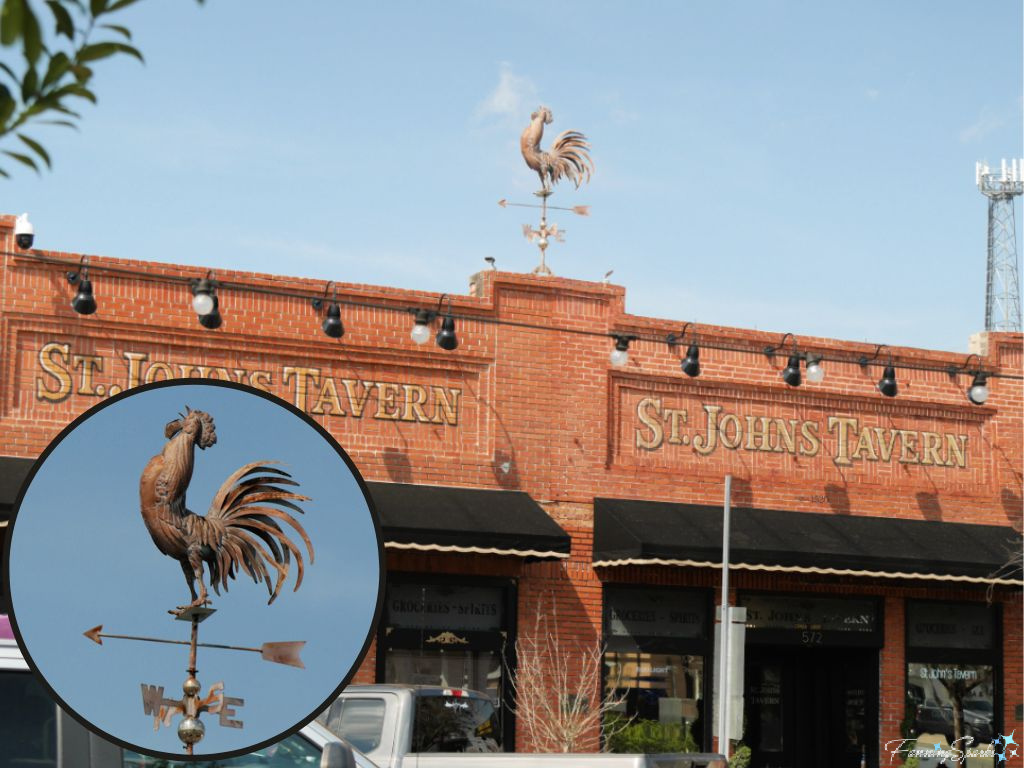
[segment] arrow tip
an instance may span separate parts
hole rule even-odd
[[[289,665],[304,669],[305,667],[299,655],[306,641],[292,641],[290,642],[276,642],[264,643],[261,648],[261,654],[263,659],[271,662]]]
[[[498,201],[498,205],[501,207],[505,208],[507,205],[507,201],[506,199],[502,199]]]
[[[85,636],[99,645],[102,645],[102,639],[101,634],[103,626],[98,624],[97,626],[84,632],[84,636]]]

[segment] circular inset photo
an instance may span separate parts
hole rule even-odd
[[[331,701],[354,674],[368,650],[383,598],[383,552],[379,523],[361,476],[343,449],[323,428],[292,405],[261,391],[224,382],[180,380],[143,386],[112,398],[82,415],[53,441],[33,468],[12,520],[5,563],[13,626],[25,655],[63,707],[95,731],[133,751],[172,759],[228,757],[265,747],[300,727]]]

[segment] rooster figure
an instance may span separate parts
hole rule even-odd
[[[165,436],[168,440],[162,451],[148,462],[139,481],[142,519],[160,552],[179,561],[191,593],[192,602],[169,612],[179,615],[186,610],[210,603],[203,580],[203,563],[209,567],[209,584],[218,595],[220,585],[227,591],[229,582],[239,571],[248,574],[256,583],[265,582],[270,596],[268,604],[274,601],[287,577],[293,555],[298,569],[294,591],[302,584],[304,569],[302,553],[283,530],[280,522],[289,524],[302,538],[312,564],[313,547],[303,527],[287,510],[303,512],[295,502],[310,499],[278,486],[297,486],[288,473],[267,465],[278,462],[254,462],[241,467],[225,480],[216,494],[205,517],[186,509],[186,494],[193,472],[195,447],[205,450],[217,443],[213,418],[207,413],[186,407],[186,414],[166,425]]]
[[[556,137],[547,151],[540,149],[540,142],[543,136],[544,125],[552,123],[553,117],[549,108],[542,106],[531,115],[531,122],[521,135],[521,151],[528,166],[538,173],[544,188],[538,194],[545,197],[551,193],[551,186],[564,177],[570,178],[578,189],[582,182],[588,181],[594,169],[593,163],[589,155],[590,146],[583,134],[572,130],[565,131]]]

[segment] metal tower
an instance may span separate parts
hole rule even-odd
[[[1022,331],[1020,290],[1014,209],[1014,198],[1024,193],[1024,159],[1014,159],[1008,164],[1004,158],[999,172],[994,172],[984,163],[976,163],[976,183],[979,189],[989,200],[985,324],[986,331]]]

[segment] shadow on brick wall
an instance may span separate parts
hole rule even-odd
[[[943,516],[940,502],[938,497],[935,493],[923,492],[918,492],[915,497],[923,517],[927,520],[936,521],[941,521]]]
[[[1008,520],[1013,528],[1019,532],[1022,530],[1022,517],[1024,517],[1024,507],[1021,495],[1008,488],[1003,488],[1001,492],[1001,501]]]
[[[383,452],[383,460],[388,476],[392,482],[405,483],[413,483],[413,474],[410,460],[404,451],[391,447],[386,447]]]
[[[514,454],[508,451],[501,449],[495,451],[492,466],[492,471],[497,482],[503,489],[510,490],[518,490],[520,487],[520,480]]]
[[[825,500],[831,509],[833,513],[841,515],[849,515],[851,512],[851,507],[849,495],[845,485],[841,485],[830,483],[825,485]]]

